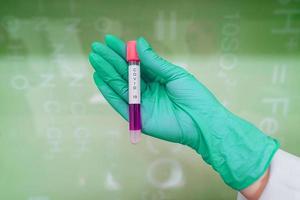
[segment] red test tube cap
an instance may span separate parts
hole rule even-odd
[[[126,47],[126,57],[127,61],[140,61],[138,55],[136,48],[136,41],[134,40],[130,40],[132,41],[128,41]]]

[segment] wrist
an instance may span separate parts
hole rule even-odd
[[[244,189],[240,191],[243,195],[243,196],[249,200],[255,200],[259,199],[259,198],[264,190],[268,182],[269,178],[270,168],[268,168],[268,170],[255,182],[251,185]]]
[[[240,191],[251,186],[263,177],[267,172],[273,157],[279,146],[279,143],[274,139],[266,135],[250,123],[228,112],[224,112],[225,116],[220,115],[223,113],[218,113],[217,118],[205,123],[201,126],[203,131],[203,139],[205,140],[197,152],[201,154],[203,159],[212,166],[214,170],[218,172],[226,184],[236,190]],[[205,145],[207,145],[212,148],[205,148]]]

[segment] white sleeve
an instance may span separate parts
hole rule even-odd
[[[300,158],[281,150],[278,150],[274,156],[270,166],[270,176],[267,184],[259,200],[286,200],[284,199],[293,200],[300,200]],[[242,194],[238,193],[237,200],[246,200]]]

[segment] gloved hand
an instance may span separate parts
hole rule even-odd
[[[236,116],[225,108],[214,96],[211,92],[192,75],[182,68],[168,62],[156,54],[145,39],[141,37],[137,41],[137,49],[141,62],[141,98],[142,132],[148,135],[165,140],[190,146],[209,164],[219,173],[225,182],[234,189],[241,190],[249,186],[262,176],[269,166],[271,160],[279,146],[278,142],[263,133],[250,123]],[[111,35],[107,35],[105,38],[106,45],[97,42],[92,44],[92,51],[89,58],[91,63],[95,70],[94,79],[97,86],[103,95],[116,111],[128,121],[128,101],[127,64],[125,58],[125,45],[123,41]]]

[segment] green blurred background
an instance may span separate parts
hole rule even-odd
[[[130,145],[127,124],[108,104],[99,93],[92,80],[93,71],[87,60],[91,42],[102,41],[105,34],[114,34],[126,40],[142,36],[146,37],[157,51],[167,59],[184,67],[196,76],[232,111],[254,123],[268,134],[279,139],[282,149],[300,156],[300,5],[300,0],[248,1],[182,1],[178,0],[168,1],[121,1],[46,0],[8,1],[0,0],[0,181],[0,200],[7,200],[90,200],[109,199],[113,200],[208,199],[235,199],[236,193],[226,186],[212,169],[204,163],[196,153],[186,147],[143,136],[143,141],[137,145]]]

